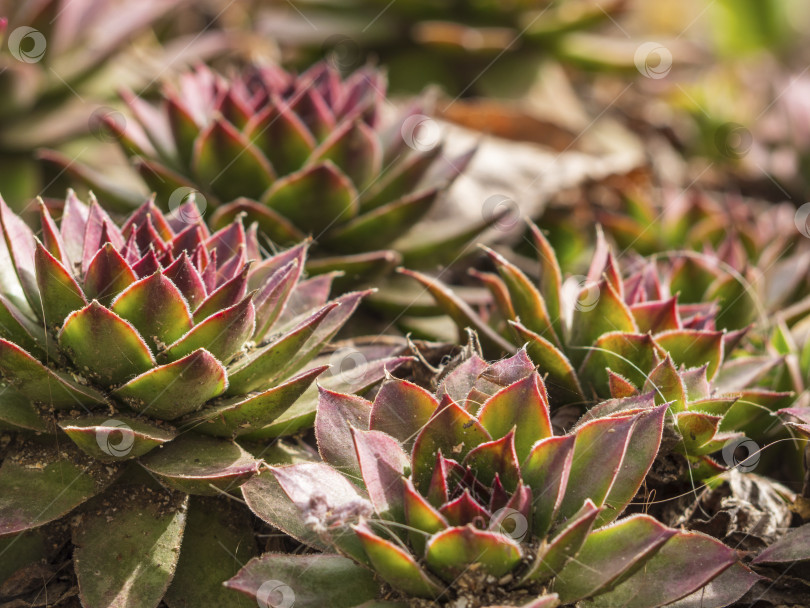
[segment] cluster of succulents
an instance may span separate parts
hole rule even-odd
[[[0,535],[19,535],[79,511],[82,523],[75,531],[77,577],[85,605],[95,606],[125,583],[117,572],[95,575],[100,556],[87,553],[105,540],[105,516],[126,528],[140,509],[156,515],[159,525],[143,527],[145,538],[164,533],[163,523],[172,528],[173,559],[145,547],[136,548],[137,562],[155,558],[166,571],[138,593],[159,602],[174,572],[186,517],[188,497],[227,494],[259,471],[267,446],[249,452],[242,445],[295,432],[305,412],[279,423],[280,418],[328,367],[311,363],[357,307],[366,292],[356,292],[328,301],[330,276],[301,280],[308,242],[267,257],[261,251],[255,225],[246,230],[239,220],[211,235],[191,201],[168,218],[149,200],[128,217],[120,229],[95,200],[88,207],[70,192],[57,223],[42,203],[40,238],[0,200],[3,263],[0,362],[3,392],[0,419],[3,427],[23,431],[11,445],[0,470]],[[365,377],[370,385],[399,359],[368,361]],[[134,460],[150,477],[145,484],[128,479],[125,465]],[[213,503],[204,517],[217,517],[218,507]],[[192,564],[178,571],[193,580]],[[131,505],[119,501],[118,494],[131,496]],[[173,596],[182,600],[184,589],[174,589]]]
[[[321,62],[302,74],[292,74],[276,66],[255,66],[229,79],[204,66],[181,75],[175,83],[167,84],[159,104],[152,105],[129,93],[123,95],[133,116],[123,124],[109,117],[107,125],[150,189],[169,204],[190,191],[200,191],[213,227],[226,226],[242,213],[257,223],[264,234],[279,244],[289,245],[310,236],[316,240],[316,253],[330,257],[309,264],[317,272],[339,270],[361,278],[382,274],[403,261],[413,264],[438,263],[486,227],[484,220],[449,234],[432,232],[427,238],[425,218],[440,197],[470,162],[474,149],[455,157],[444,154],[435,123],[422,114],[418,104],[390,118],[384,74],[374,69],[360,69],[344,79],[329,63]],[[95,189],[114,197],[117,186],[108,186],[88,168],[74,168]],[[71,171],[70,159],[60,160]]]
[[[735,599],[746,592],[756,579],[740,564],[734,550],[705,535],[671,529],[646,514],[618,518],[638,490],[657,453],[668,407],[646,404],[584,421],[561,436],[553,432],[545,384],[524,351],[490,366],[474,353],[444,377],[436,395],[406,380],[388,379],[372,401],[323,389],[315,423],[322,462],[304,462],[273,468],[243,485],[245,499],[258,515],[309,546],[334,552],[323,556],[267,554],[248,563],[227,585],[262,600],[261,582],[282,573],[294,580],[296,594],[334,570],[342,573],[329,594],[334,606],[359,606],[376,599],[390,599],[385,605],[407,606],[410,598],[428,598],[440,605],[511,605],[537,608],[586,601],[595,606],[662,606],[701,591],[723,573],[723,593]],[[309,579],[296,574],[311,571]]]
[[[356,58],[333,55],[298,74],[257,57],[223,66],[200,64],[178,76],[145,72],[162,89],[133,92],[120,80],[126,114],[100,113],[96,125],[134,167],[134,182],[53,149],[40,154],[90,193],[41,199],[32,191],[12,206],[0,197],[0,605],[100,608],[281,607],[391,608],[720,607],[755,603],[783,578],[790,593],[808,579],[803,567],[783,576],[797,562],[810,562],[810,435],[810,250],[806,211],[696,192],[662,196],[629,173],[590,185],[600,194],[563,211],[552,204],[524,233],[503,231],[473,256],[470,245],[502,216],[455,218],[445,203],[457,178],[470,168],[476,150],[447,140],[425,97],[409,105],[388,98],[385,74],[359,58],[377,47],[384,62],[412,43],[479,49],[484,55],[456,57],[459,78],[488,52],[506,54],[519,38],[530,53],[594,60],[584,29],[616,15],[627,4],[565,1],[461,4],[357,2],[356,19],[371,11],[368,29],[327,43],[322,50],[357,51]],[[0,155],[25,152],[74,131],[62,104],[75,93],[85,115],[92,105],[78,99],[137,32],[173,37],[153,25],[177,3],[155,0],[122,11],[115,0],[41,0],[14,7],[0,0],[0,35],[13,56],[0,58]],[[57,138],[44,141],[25,129],[33,123],[52,137],[43,115],[65,118]],[[311,2],[312,19],[346,10],[331,3]],[[47,54],[18,43],[46,40]],[[199,14],[216,31],[220,15]],[[389,324],[378,336],[372,316]]]

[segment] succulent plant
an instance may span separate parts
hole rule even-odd
[[[228,79],[203,66],[181,76],[176,86],[168,85],[158,105],[151,105],[131,94],[124,96],[135,118],[124,126],[109,121],[109,128],[118,132],[120,145],[134,160],[142,179],[167,202],[178,199],[178,192],[199,189],[212,212],[210,223],[218,229],[243,212],[273,241],[285,245],[313,236],[319,253],[340,256],[309,265],[320,272],[338,269],[363,276],[391,268],[402,259],[393,249],[417,265],[423,257],[433,261],[474,237],[486,224],[448,234],[421,223],[420,230],[409,230],[426,216],[436,200],[466,166],[473,152],[455,158],[444,157],[431,129],[437,126],[414,107],[394,120],[386,120],[385,76],[372,69],[361,69],[344,79],[327,63],[319,63],[298,76],[275,66],[252,66]]]
[[[183,3],[169,0],[146,0],[135,5],[117,0],[106,0],[94,3],[48,0],[21,3],[14,0],[0,0],[0,16],[7,18],[5,32],[0,32],[4,48],[0,52],[0,173],[6,198],[12,206],[21,206],[29,200],[32,192],[38,192],[39,168],[35,160],[35,150],[42,146],[56,146],[98,128],[95,111],[112,114],[112,109],[98,104],[112,103],[116,88],[124,84],[134,87],[146,85],[152,78],[149,68],[158,65],[180,67],[191,59],[199,60],[216,52],[223,46],[214,33],[201,35],[198,40],[164,40],[165,48],[155,44],[133,44],[133,40],[142,40],[147,31]],[[132,50],[140,50],[135,61]]]
[[[295,432],[313,422],[315,412],[287,411],[328,367],[314,358],[350,316],[366,293],[354,292],[328,302],[330,275],[301,281],[308,242],[268,257],[261,253],[255,226],[247,230],[238,221],[211,235],[190,202],[168,218],[149,200],[118,227],[95,200],[86,205],[70,192],[58,224],[42,203],[40,238],[0,199],[2,279],[0,283],[0,370],[2,394],[0,426],[17,432],[0,465],[0,539],[29,538],[39,529],[73,512],[76,573],[84,607],[105,607],[117,593],[131,606],[157,606],[175,572],[186,582],[195,580],[195,568],[215,572],[221,551],[191,549],[186,564],[176,565],[185,525],[194,545],[212,543],[228,524],[228,511],[205,505],[203,513],[186,512],[190,494],[200,506],[211,503],[195,497],[227,493],[258,471],[263,457],[272,461],[268,438]],[[171,605],[194,605],[198,585],[185,584],[171,592]],[[385,364],[395,368],[399,358],[370,360],[364,377],[370,384],[383,376]],[[132,482],[132,471],[147,472],[146,482]],[[218,597],[223,592],[211,581],[202,586]],[[117,559],[103,551],[108,535]],[[238,527],[224,536],[242,538],[244,529]],[[144,523],[140,510],[154,517]]]
[[[659,449],[667,406],[649,404],[581,422],[573,431],[559,436],[553,432],[544,382],[524,351],[491,365],[473,354],[445,376],[436,395],[408,381],[389,377],[372,401],[323,389],[315,425],[322,462],[302,462],[273,468],[241,486],[247,503],[259,516],[307,545],[330,552],[318,555],[267,554],[251,561],[227,585],[267,603],[270,590],[286,584],[285,598],[299,595],[314,606],[322,593],[335,606],[523,606],[536,608],[586,601],[588,606],[663,606],[684,597],[699,597],[714,580],[722,580],[723,593],[734,602],[757,578],[738,563],[735,552],[709,536],[672,529],[641,513],[618,519],[636,494]],[[420,605],[414,598],[434,600]]]

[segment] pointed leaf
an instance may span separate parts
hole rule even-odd
[[[147,341],[157,350],[166,345],[175,342],[192,328],[192,317],[185,299],[177,286],[160,272],[156,272],[148,277],[133,283],[117,296],[112,303],[111,310],[120,317],[130,322]]]
[[[221,363],[210,353],[204,349],[198,349],[186,357],[165,365],[156,367],[136,377],[112,392],[113,396],[125,403],[134,410],[151,417],[166,420],[173,420],[198,409],[210,400],[222,394],[227,386],[227,373]]]
[[[97,252],[90,262],[84,277],[84,290],[88,299],[96,299],[107,307],[114,297],[135,281],[138,280],[136,274],[126,261],[111,243],[107,243]]]
[[[668,352],[676,365],[684,365],[689,368],[708,364],[708,377],[711,381],[716,374],[723,360],[723,332],[684,329],[660,333],[655,336],[655,342]]]
[[[393,437],[378,431],[365,431],[351,428],[362,479],[376,512],[383,517],[401,521],[404,516],[403,477],[410,470],[410,459],[400,445]]]
[[[114,461],[138,458],[153,449],[173,439],[176,435],[173,431],[155,425],[140,419],[120,416],[115,420],[103,415],[91,415],[85,417],[61,421],[59,425],[76,445],[96,460],[107,461]]]
[[[789,531],[781,538],[772,544],[763,551],[753,560],[752,564],[785,563],[791,563],[810,559],[810,524],[806,524]]]
[[[405,445],[411,445],[419,432],[440,405],[428,391],[410,382],[391,377],[385,381],[375,398],[371,410],[369,424],[370,429],[384,432],[396,438]]]
[[[208,495],[216,495],[233,490],[246,480],[258,472],[260,463],[238,445],[230,441],[186,434],[176,439],[159,450],[149,453],[139,461],[142,466],[155,475],[168,487],[191,494]]]
[[[510,538],[501,534],[479,530],[470,525],[462,528],[450,528],[432,536],[427,544],[425,559],[430,568],[435,571],[446,581],[452,582],[470,566],[476,564],[480,572],[496,577],[500,577],[512,571],[521,561],[522,553],[518,544]]]
[[[492,484],[497,476],[508,493],[514,492],[520,478],[520,474],[514,441],[514,431],[510,430],[506,435],[493,441],[482,443],[471,450],[464,459],[462,465],[471,469],[476,478],[488,486]]]
[[[254,117],[245,128],[246,133],[252,143],[260,149],[280,175],[287,175],[301,168],[310,156],[316,145],[314,137],[296,114],[290,110],[288,106],[283,104],[268,106],[262,113]]]
[[[356,189],[349,179],[332,163],[328,161],[308,167],[278,180],[261,200],[263,204],[291,221],[296,227],[317,237],[332,226],[347,222],[357,215],[358,206]]]
[[[599,337],[589,351],[580,369],[580,376],[586,389],[590,386],[599,396],[606,397],[610,396],[607,369],[619,374],[638,387],[644,386],[647,376],[658,362],[658,350],[651,335],[620,332],[610,332]]]
[[[571,327],[570,345],[589,348],[604,334],[614,332],[637,333],[637,328],[630,310],[610,283],[603,281],[598,284],[598,290],[596,302],[592,304],[592,287],[586,287],[578,294]],[[582,362],[588,351],[579,349],[572,352],[572,358],[577,364]],[[579,299],[584,297],[588,300]]]
[[[163,275],[172,281],[183,295],[191,311],[194,311],[202,302],[206,296],[206,289],[200,274],[191,262],[185,250],[173,263],[163,270]]]
[[[73,278],[70,272],[50,253],[38,243],[35,256],[36,276],[42,303],[42,308],[47,328],[60,327],[67,316],[72,312],[84,307],[87,302],[80,287]]]
[[[149,348],[134,327],[94,300],[83,309],[73,312],[66,320],[59,334],[59,344],[82,373],[97,377],[107,385],[121,384],[134,376],[149,370],[156,364]]]
[[[595,595],[613,583],[623,574],[642,564],[673,536],[677,534],[676,530],[668,528],[651,517],[644,515],[636,515],[591,533],[574,560],[570,562],[558,575],[555,585],[555,589],[565,603]]]
[[[519,461],[525,460],[535,443],[552,435],[548,399],[543,382],[536,372],[496,393],[483,405],[477,419],[493,438],[504,437],[511,429],[515,427],[515,449]]]
[[[537,442],[529,456],[521,466],[522,475],[524,483],[531,488],[534,496],[532,529],[535,536],[543,537],[549,530],[565,494],[570,473],[576,436],[571,435],[559,437],[551,437]]]
[[[680,412],[686,409],[687,393],[683,380],[673,364],[671,357],[667,354],[666,358],[652,370],[642,389],[644,393],[655,391],[655,403],[670,403],[672,408],[673,412]]]
[[[225,583],[226,587],[239,591],[256,600],[264,608],[276,605],[292,606],[294,601],[296,608],[322,608],[325,596],[329,598],[329,606],[335,608],[354,608],[362,603],[379,597],[381,591],[371,572],[345,557],[327,554],[294,555],[269,553],[252,560],[233,578]]]
[[[360,524],[354,528],[377,574],[394,588],[415,597],[432,598],[439,596],[445,588],[431,579],[416,562],[414,557],[395,544],[377,536],[366,524]]]
[[[691,594],[671,604],[667,604],[668,608],[725,608],[733,605],[745,595],[757,582],[768,580],[756,574],[740,563],[735,563],[704,586]]]
[[[369,184],[380,172],[382,161],[382,152],[379,140],[375,132],[367,125],[361,121],[351,122],[347,121],[332,132],[313,152],[309,162],[321,162],[327,160],[334,162],[337,167],[350,178],[359,190],[365,189]]]

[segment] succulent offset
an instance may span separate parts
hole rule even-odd
[[[589,606],[661,606],[693,594],[696,599],[711,581],[722,575],[724,592],[742,595],[757,578],[738,563],[735,552],[709,536],[670,529],[643,513],[618,519],[637,492],[658,451],[668,406],[649,404],[581,422],[573,431],[559,436],[552,429],[544,382],[524,351],[490,366],[473,354],[445,376],[436,396],[411,382],[390,377],[372,401],[323,389],[315,426],[322,462],[304,462],[276,467],[241,486],[247,503],[260,517],[306,544],[329,552],[322,555],[267,554],[248,563],[227,585],[262,600],[262,581],[280,579],[315,602],[319,593],[337,607],[374,605],[373,600],[389,600],[381,605],[410,606],[415,597],[431,599],[439,605],[550,607],[587,600]],[[332,585],[327,591],[322,582],[332,575]]]
[[[350,316],[366,293],[357,291],[329,301],[331,275],[301,280],[308,242],[267,257],[260,250],[255,226],[247,230],[238,221],[211,235],[191,201],[168,218],[150,201],[140,206],[119,228],[95,200],[86,205],[70,192],[58,224],[43,203],[40,207],[41,229],[36,234],[0,200],[0,268],[0,372],[2,393],[0,427],[18,432],[0,467],[0,540],[29,538],[39,529],[78,509],[81,518],[75,527],[76,569],[85,607],[105,606],[109,593],[127,593],[127,578],[153,561],[162,565],[159,572],[146,575],[131,591],[157,604],[175,572],[190,493],[198,496],[226,494],[259,470],[263,457],[272,460],[266,439],[295,432],[313,422],[314,412],[300,411],[282,418],[329,365],[314,359]],[[135,544],[119,566],[99,563],[98,543],[104,542],[104,517],[111,517],[124,530],[115,542]],[[189,512],[191,547],[207,538],[198,527],[226,525],[228,508],[213,503],[202,513]],[[371,384],[400,359],[370,360],[366,377]],[[177,570],[185,581],[196,567],[211,567],[191,548],[190,564]],[[155,528],[135,522],[141,508],[154,515]],[[163,533],[174,554],[148,544]],[[129,526],[144,526],[144,539],[124,532]],[[144,482],[130,476],[141,467],[153,480]],[[194,591],[174,589],[174,600]],[[119,495],[129,496],[132,503],[116,501]],[[120,484],[100,494],[120,477]],[[123,467],[136,459],[140,467]]]
[[[437,141],[420,141],[426,118],[415,106],[391,121],[383,116],[391,111],[385,96],[385,76],[372,69],[361,69],[344,79],[325,62],[298,76],[275,66],[253,66],[228,78],[202,66],[180,76],[176,85],[167,85],[159,105],[152,105],[131,94],[124,95],[134,118],[123,127],[109,120],[109,128],[118,133],[123,150],[132,157],[143,180],[167,202],[177,196],[178,188],[198,189],[204,195],[212,226],[221,227],[241,213],[259,224],[260,230],[279,244],[291,244],[309,236],[315,237],[318,253],[352,257],[319,262],[320,271],[340,269],[362,275],[389,269],[402,260],[395,250],[414,261],[425,255],[429,260],[443,257],[442,247],[467,242],[484,227],[484,221],[450,236],[444,233],[425,239],[424,231],[408,231],[428,214],[435,202],[469,162],[472,151],[455,158],[446,157]],[[99,179],[94,188],[104,188]]]

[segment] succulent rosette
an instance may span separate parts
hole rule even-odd
[[[339,269],[362,276],[392,268],[404,256],[412,263],[436,260],[471,239],[486,226],[484,222],[458,230],[458,221],[439,229],[424,222],[418,231],[409,230],[426,217],[436,201],[468,164],[472,151],[455,158],[445,155],[434,123],[415,106],[389,121],[384,74],[370,68],[358,70],[344,79],[327,63],[319,63],[299,76],[272,65],[250,67],[227,78],[203,66],[180,76],[175,85],[167,85],[158,104],[153,105],[129,93],[124,96],[133,117],[123,126],[109,120],[109,128],[118,134],[121,147],[133,160],[146,185],[168,202],[179,187],[199,189],[212,213],[210,223],[221,228],[243,212],[270,238],[281,245],[295,243],[310,235],[317,240],[317,252],[342,258],[309,265],[321,271]],[[104,187],[101,180],[79,171],[97,190]]]
[[[314,603],[322,593],[335,606],[422,606],[415,598],[426,598],[440,605],[547,607],[583,601],[588,606],[659,606],[718,590],[727,601],[737,600],[758,578],[737,562],[736,552],[708,536],[671,529],[643,513],[619,518],[636,494],[657,454],[668,406],[648,404],[580,422],[571,432],[559,436],[552,428],[545,384],[524,350],[491,366],[473,354],[445,376],[435,395],[408,381],[389,377],[372,401],[323,389],[315,425],[322,462],[304,462],[275,467],[241,486],[246,502],[259,516],[307,545],[329,552],[318,555],[267,554],[248,563],[227,585],[262,600],[269,579]]]
[[[206,513],[187,512],[190,496],[214,496],[232,491],[258,471],[264,458],[274,460],[266,440],[311,426],[315,412],[291,408],[329,366],[320,351],[350,316],[366,293],[356,292],[328,301],[330,276],[301,280],[308,242],[268,257],[261,251],[254,227],[247,230],[238,221],[211,235],[191,202],[168,218],[149,200],[118,226],[94,199],[88,207],[69,192],[58,224],[43,203],[40,207],[41,227],[37,235],[0,200],[0,268],[0,370],[2,394],[0,425],[17,433],[0,455],[0,552],[23,546],[72,512],[81,514],[74,522],[75,565],[84,607],[108,606],[117,593],[128,599],[127,606],[156,606],[176,572],[185,581],[194,580],[194,568],[210,568],[218,552],[192,550],[185,565],[176,563],[186,527],[195,547],[216,542],[204,529],[221,530],[228,525],[228,507],[205,506]],[[369,360],[364,378],[371,383],[382,377],[386,363],[395,368],[398,358]],[[194,605],[195,584],[175,591],[171,605]],[[119,562],[100,551],[109,529]],[[238,527],[225,536],[253,540],[251,531]],[[194,499],[198,510],[212,500]],[[137,520],[147,512],[153,525]],[[149,474],[139,482],[132,471]],[[145,568],[135,583],[128,579]]]

